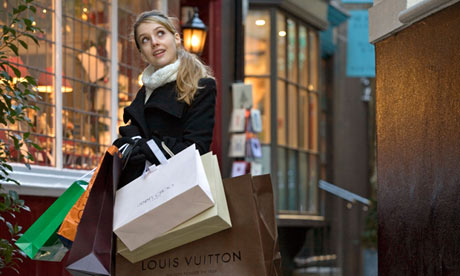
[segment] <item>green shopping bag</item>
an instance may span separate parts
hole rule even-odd
[[[26,255],[35,260],[56,261],[61,261],[68,250],[61,242],[56,232],[67,214],[72,207],[85,190],[83,186],[89,184],[86,182],[78,179],[39,217],[36,221],[14,244],[23,251]]]

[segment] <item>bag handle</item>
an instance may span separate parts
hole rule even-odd
[[[153,139],[151,139],[147,141],[147,144],[155,156],[161,164],[166,164],[167,162],[167,160],[165,156],[161,150]]]

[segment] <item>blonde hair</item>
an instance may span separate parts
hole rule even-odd
[[[185,50],[181,44],[177,50],[177,58],[180,59],[180,65],[178,71],[176,82],[176,87],[179,101],[183,101],[190,105],[198,89],[203,87],[199,87],[198,83],[201,78],[207,77],[214,78],[210,67],[203,64],[197,56]],[[174,35],[178,33],[172,21],[177,21],[177,18],[167,16],[160,11],[156,10],[151,11],[147,11],[139,14],[133,26],[133,37],[137,48],[140,52],[139,42],[137,40],[137,28],[142,23],[150,21],[163,25],[166,29]]]

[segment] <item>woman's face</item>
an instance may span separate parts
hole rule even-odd
[[[177,50],[180,44],[180,37],[178,33],[174,34],[170,32],[161,24],[151,21],[147,21],[140,24],[137,28],[137,40],[140,46],[140,50],[142,58],[157,70],[167,65],[175,62],[177,58]]]

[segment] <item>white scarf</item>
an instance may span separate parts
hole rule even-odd
[[[155,71],[155,69],[151,64],[143,71],[142,76],[142,81],[146,88],[146,92],[145,103],[147,102],[153,91],[157,88],[162,86],[167,83],[177,80],[177,74],[179,67],[180,63],[180,59],[178,59],[173,63],[165,66]]]

